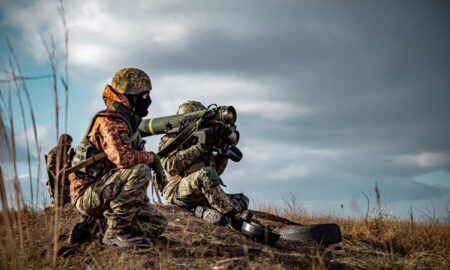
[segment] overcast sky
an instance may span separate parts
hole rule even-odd
[[[450,18],[450,1],[176,1],[97,1],[69,1],[65,2],[69,32],[69,65],[70,83],[69,132],[78,144],[92,114],[104,107],[101,92],[117,70],[126,67],[139,67],[150,75],[153,85],[150,117],[174,114],[179,104],[188,99],[198,100],[207,105],[212,103],[232,105],[238,110],[237,126],[241,133],[240,147],[245,155],[240,163],[231,163],[222,178],[227,185],[226,192],[243,192],[249,196],[254,205],[275,203],[280,205],[291,192],[309,211],[350,215],[365,213],[366,202],[362,193],[373,194],[376,181],[380,189],[383,205],[396,216],[405,217],[411,207],[418,214],[435,210],[437,215],[445,216],[450,202]],[[48,42],[53,34],[62,72],[64,37],[56,1],[1,1],[1,36],[8,35],[16,48],[27,76],[49,74],[50,70],[42,39]],[[50,80],[28,82],[33,101],[43,152],[47,152],[56,142],[54,104]],[[20,159],[25,160],[23,127],[17,119]],[[1,44],[1,65],[7,68],[8,54],[5,44]],[[160,137],[147,138],[147,149],[156,150]],[[27,169],[22,162],[19,171],[26,176]],[[7,91],[7,84],[1,84],[2,93]],[[17,106],[14,114],[20,116]]]

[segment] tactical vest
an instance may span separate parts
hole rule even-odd
[[[123,144],[131,144],[133,150],[143,150],[145,142],[142,138],[138,129],[132,134],[133,129],[129,121],[125,117],[118,113],[112,112],[107,112],[105,109],[99,112],[92,118],[80,144],[76,148],[74,157],[72,161],[72,166],[82,163],[91,157],[103,151],[102,149],[97,149],[89,140],[88,136],[96,119],[100,117],[116,118],[124,120],[128,127],[128,134],[120,134],[120,137]],[[86,174],[95,179],[97,179],[110,171],[111,169],[116,168],[116,165],[107,158],[103,158],[89,166],[82,168],[75,173]]]

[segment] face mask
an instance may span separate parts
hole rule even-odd
[[[135,104],[135,112],[140,118],[145,117],[148,113],[148,109],[152,101],[151,100],[149,93],[145,93],[138,96],[136,101]]]

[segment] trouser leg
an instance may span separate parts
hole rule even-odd
[[[70,183],[68,179],[67,179],[64,185],[63,194],[63,205],[69,203],[71,203],[70,188]]]
[[[134,217],[141,207],[151,178],[151,172],[149,166],[144,164],[139,164],[127,169],[122,169],[120,174],[115,178],[122,179],[126,179],[123,184],[121,189],[115,197],[113,188],[111,197],[113,197],[109,203],[110,208],[105,211],[103,215],[107,218],[107,222],[110,227],[121,228],[128,227],[131,223]]]
[[[146,198],[141,204],[139,211],[137,212],[133,221],[133,225],[140,231],[147,235],[150,239],[155,239],[162,234],[165,230],[167,226],[168,222],[166,218],[156,209],[156,207],[149,202],[147,196]]]
[[[70,190],[70,181],[66,178],[64,181],[64,183],[59,185],[59,189],[58,190],[59,196],[58,196],[60,204],[64,205],[67,203],[71,203]],[[50,184],[50,179],[48,183],[47,183],[49,195],[50,195],[50,206],[54,206],[56,202],[56,192],[55,181],[53,180],[54,185],[53,183],[54,188],[52,188]]]
[[[50,184],[50,182],[47,182],[47,184],[50,200],[50,207],[52,207],[56,204],[55,203],[54,191]]]
[[[176,197],[181,198],[190,198],[195,206],[201,199],[205,199],[210,206],[223,214],[227,213],[234,209],[234,206],[227,195],[220,186],[220,178],[215,170],[210,167],[205,167],[191,174],[181,180],[177,190],[177,194]]]
[[[145,164],[139,164],[125,169],[116,169],[101,178],[87,189],[78,199],[76,203],[77,209],[82,213],[89,216],[103,216],[107,219],[107,223],[110,227],[117,228],[125,228],[130,226],[136,214],[142,206],[151,177],[151,172],[149,166]]]
[[[64,205],[67,203],[71,203],[70,190],[70,182],[69,185],[65,184],[64,185],[60,187],[58,192],[59,194],[58,199],[59,197],[59,202],[60,204],[62,199],[62,205]],[[48,183],[48,190],[50,198],[50,206],[55,206],[56,202],[56,190],[54,190]]]

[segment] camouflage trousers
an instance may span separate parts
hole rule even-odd
[[[167,219],[150,203],[146,193],[151,177],[151,171],[148,165],[144,164],[138,164],[128,168],[112,170],[90,186],[79,197],[76,202],[76,208],[84,215],[101,217],[104,216],[107,220],[108,226],[115,228],[139,229],[139,231],[147,234],[152,237],[156,237],[163,233],[167,225]]]
[[[201,205],[213,207],[215,209],[224,214],[234,210],[239,214],[247,209],[249,201],[247,197],[243,194],[226,194],[221,187],[221,180],[215,169],[211,167],[203,167],[203,168],[181,179],[177,188],[174,189],[175,193],[173,196],[167,196],[165,198],[169,203],[184,206],[187,204],[193,206]],[[171,200],[167,200],[167,197],[172,197]]]
[[[64,184],[59,189],[59,193],[60,203],[62,199],[63,205],[64,205],[68,203],[71,203],[70,190],[70,181],[67,179],[65,179]],[[56,193],[55,186],[51,187],[50,180],[47,183],[48,190],[50,198],[50,207],[54,207],[56,203]]]

